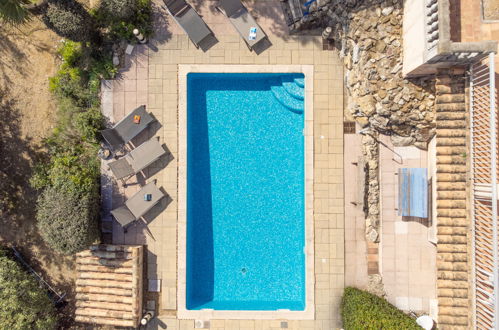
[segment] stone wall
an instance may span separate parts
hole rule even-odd
[[[434,134],[434,80],[426,78],[410,80],[404,78],[402,74],[402,36],[403,0],[367,0],[363,1],[353,0],[318,0],[309,7],[310,13],[294,28],[301,29],[316,27],[324,28],[331,27],[330,37],[340,51],[345,67],[345,83],[347,91],[348,117],[355,119],[364,128],[369,127],[383,134],[391,135],[395,145],[415,145],[421,148],[426,148],[426,144]]]

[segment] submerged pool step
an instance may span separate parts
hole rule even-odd
[[[290,94],[287,91],[282,85],[278,85],[276,86],[271,86],[271,90],[274,96],[282,105],[286,107],[292,111],[299,113],[302,113],[304,110],[304,104],[303,100],[300,100],[294,97]]]
[[[304,100],[304,88],[300,86],[294,81],[283,81],[282,84],[283,86],[289,94],[296,98],[300,100]]]
[[[304,88],[304,78],[295,78],[294,81],[298,86]]]

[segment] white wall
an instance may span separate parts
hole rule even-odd
[[[404,0],[403,29],[403,74],[404,76],[418,69],[418,67],[424,64],[424,56],[426,44],[425,41],[425,1],[421,0]]]

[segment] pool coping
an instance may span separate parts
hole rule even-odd
[[[178,65],[178,192],[177,227],[177,319],[184,319],[208,320],[213,319],[268,319],[291,320],[313,320],[315,315],[315,299],[314,232],[313,205],[314,163],[313,122],[313,96],[314,72],[313,65],[195,65]],[[192,72],[203,73],[303,73],[305,77],[305,120],[304,127],[305,149],[305,263],[306,270],[305,277],[306,303],[304,311],[279,310],[275,311],[235,311],[211,310],[186,310],[186,239],[187,221],[186,217],[187,169],[187,74]]]

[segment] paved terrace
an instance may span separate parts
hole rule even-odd
[[[197,1],[194,6],[214,32],[219,42],[205,53],[195,48],[183,32],[162,9],[157,18],[158,33],[149,45],[136,47],[117,80],[104,84],[103,102],[104,108],[113,109],[109,115],[114,122],[120,120],[126,112],[143,103],[159,122],[138,138],[137,144],[157,135],[170,151],[170,156],[159,161],[144,171],[146,178],[138,177],[140,185],[157,178],[157,185],[164,188],[169,197],[147,215],[148,226],[139,223],[129,228],[126,234],[114,220],[112,232],[113,244],[143,244],[147,246],[147,278],[161,280],[161,291],[158,297],[159,316],[149,328],[194,329],[194,320],[180,320],[176,319],[177,299],[177,189],[178,107],[177,70],[179,64],[258,64],[262,65],[311,64],[314,69],[314,177],[315,277],[315,321],[290,321],[286,324],[289,329],[329,329],[340,327],[339,305],[344,285],[344,234],[343,189],[343,70],[336,51],[323,51],[320,37],[307,36],[293,37],[288,36],[279,1],[273,0],[246,4],[268,35],[273,46],[258,56],[249,51],[228,20],[214,9],[215,1]],[[276,329],[286,326],[277,320],[211,320],[211,329]],[[126,188],[114,184],[112,204],[105,207],[115,207],[120,205],[125,197],[134,194],[141,187],[132,180]]]

